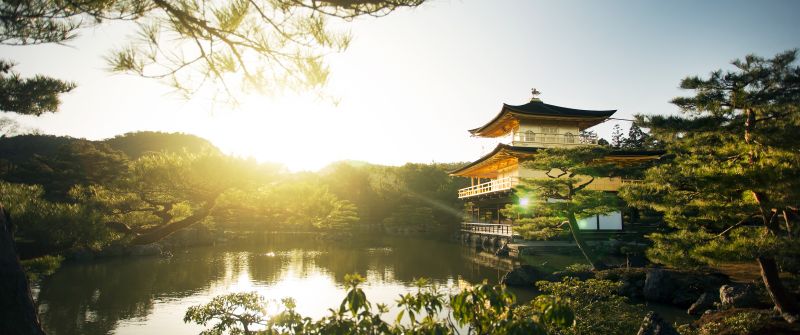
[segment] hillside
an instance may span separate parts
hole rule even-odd
[[[132,132],[121,135],[102,141],[116,150],[122,151],[128,157],[135,159],[149,152],[158,152],[162,151],[173,152],[179,152],[186,151],[194,153],[203,152],[221,153],[219,149],[207,140],[195,135],[180,133],[171,133],[147,131]]]

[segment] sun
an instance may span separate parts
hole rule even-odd
[[[354,133],[345,129],[349,126],[340,118],[336,118],[343,113],[336,110],[332,103],[313,98],[295,95],[281,98],[257,96],[248,97],[237,109],[213,114],[213,126],[204,132],[204,136],[226,153],[243,157],[251,157],[261,162],[276,162],[284,164],[292,171],[317,170],[334,161],[346,159],[344,150],[355,138]]]

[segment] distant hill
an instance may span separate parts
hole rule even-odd
[[[117,178],[120,172],[125,170],[127,161],[138,158],[149,152],[184,152],[197,153],[204,152],[219,153],[219,149],[206,140],[193,135],[174,133],[146,132],[135,132],[100,141],[94,141],[63,136],[43,135],[23,135],[4,138],[0,138],[0,179],[11,182],[43,185],[45,189],[45,197],[52,200],[66,200],[69,191],[75,184],[101,184]]]
[[[191,134],[144,131],[142,132],[133,132],[100,141],[93,141],[66,136],[44,135],[22,135],[4,138],[0,139],[0,159],[14,163],[20,163],[30,160],[33,156],[50,157],[55,155],[67,145],[82,142],[98,144],[106,143],[111,149],[120,151],[130,158],[135,159],[148,152],[181,152],[185,151],[194,153],[205,152],[219,153],[221,151],[207,140]]]
[[[185,151],[193,153],[205,152],[220,153],[219,149],[207,140],[195,135],[180,133],[171,133],[146,131],[128,133],[104,140],[111,148],[121,151],[132,159],[136,159],[149,152],[159,152],[163,151],[172,152],[181,152]]]
[[[56,154],[60,148],[66,145],[80,140],[72,137],[49,135],[17,135],[19,136],[7,137],[0,139],[0,159],[11,162],[16,163],[24,162],[30,160],[34,155],[43,156],[52,156]]]

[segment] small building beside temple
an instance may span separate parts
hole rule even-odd
[[[504,104],[498,114],[484,125],[469,131],[473,136],[498,139],[500,143],[491,152],[459,169],[452,171],[450,175],[470,178],[471,186],[458,190],[458,197],[465,201],[465,224],[510,224],[512,220],[503,216],[500,210],[519,200],[514,193],[514,187],[518,185],[521,178],[546,178],[545,171],[531,169],[524,166],[523,162],[535,159],[537,150],[548,148],[562,148],[598,145],[598,138],[585,130],[605,121],[614,114],[617,110],[588,110],[563,107],[545,103],[535,96],[539,93],[534,89],[534,96],[529,103],[518,105]],[[612,231],[624,229],[622,211],[617,211],[608,214],[579,219],[579,227],[583,230],[598,230]],[[613,177],[595,178],[587,188],[600,191],[617,192],[623,184],[634,181]],[[657,158],[658,154],[654,152],[617,152],[606,158],[616,161],[643,161]]]

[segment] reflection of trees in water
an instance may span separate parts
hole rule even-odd
[[[118,259],[93,263],[68,264],[43,282],[38,296],[39,304],[45,306],[40,316],[49,334],[109,334],[119,320],[145,317],[152,312],[154,298],[165,297],[179,298],[188,296],[208,286],[210,282],[224,275],[221,257],[207,249],[200,255],[179,255],[171,259],[150,258]]]
[[[420,277],[426,277],[438,282],[461,278],[471,282],[478,282],[484,279],[495,281],[509,265],[499,261],[495,263],[486,260],[496,257],[481,252],[482,257],[478,263],[477,253],[452,243],[432,240],[406,238],[378,237],[369,239],[350,241],[318,241],[311,236],[273,235],[264,242],[273,246],[274,257],[258,254],[251,254],[250,273],[255,281],[271,283],[280,280],[284,271],[291,271],[297,276],[303,277],[322,272],[331,274],[337,283],[341,283],[346,274],[355,273],[368,275],[368,282],[373,284],[398,281],[407,284]]]
[[[438,283],[460,279],[473,283],[486,279],[496,282],[503,273],[487,254],[479,254],[455,243],[421,239],[380,237],[351,241],[320,241],[307,234],[267,234],[246,242],[231,243],[225,246],[179,250],[171,260],[154,257],[140,258],[124,258],[66,265],[42,283],[38,301],[44,306],[41,318],[49,334],[107,334],[113,331],[120,320],[144,318],[153,312],[156,299],[173,298],[179,299],[235,285],[242,275],[259,285],[272,285],[288,275],[301,278],[322,274],[333,277],[336,283],[341,284],[345,274],[354,273],[367,274],[370,284],[397,283],[409,284],[418,277],[429,278]]]

